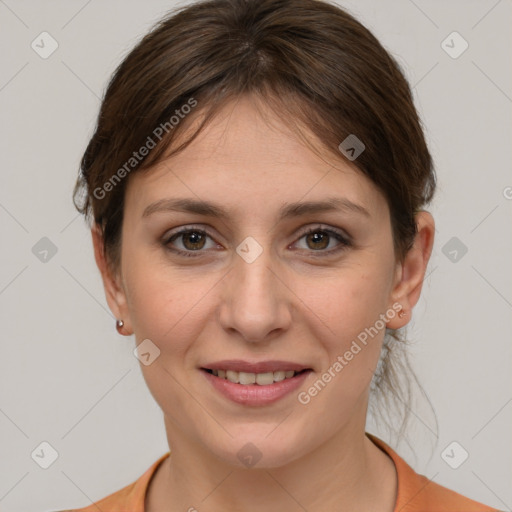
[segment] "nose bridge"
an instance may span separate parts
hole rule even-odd
[[[247,341],[257,341],[264,340],[269,333],[277,329],[286,327],[289,318],[283,286],[275,275],[276,265],[271,252],[268,248],[263,249],[261,245],[256,245],[255,240],[246,240],[237,247],[237,252],[234,256],[232,271],[228,275],[228,283],[222,307],[221,321],[225,329],[234,329]]]

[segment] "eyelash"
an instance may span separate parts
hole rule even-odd
[[[314,257],[322,257],[329,256],[347,249],[347,248],[352,246],[352,242],[348,237],[337,231],[330,228],[324,228],[320,226],[316,226],[301,233],[298,239],[299,240],[311,233],[321,232],[333,237],[340,243],[335,249],[312,251]],[[199,257],[204,250],[190,251],[183,251],[183,250],[170,247],[170,243],[176,239],[181,235],[191,233],[198,233],[213,239],[204,229],[192,227],[189,226],[181,229],[165,237],[162,243],[165,247],[167,249],[180,256],[189,257]],[[315,252],[320,254],[315,254]]]

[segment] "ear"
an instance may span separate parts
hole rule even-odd
[[[425,211],[421,211],[416,214],[417,232],[413,245],[405,257],[404,261],[398,264],[395,279],[393,290],[391,296],[392,304],[399,303],[405,314],[401,317],[397,314],[394,318],[389,320],[387,327],[390,329],[399,329],[405,325],[410,321],[413,308],[419,300],[428,262],[430,258],[434,242],[435,228],[434,220],[431,214]]]
[[[131,335],[133,332],[128,310],[126,295],[120,277],[120,272],[113,273],[105,258],[104,251],[104,243],[100,228],[97,224],[94,224],[91,230],[95,259],[101,274],[107,302],[110,309],[117,319],[122,320],[124,324],[121,333],[124,335]]]

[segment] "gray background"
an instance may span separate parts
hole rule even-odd
[[[56,1],[0,0],[2,59],[0,68],[1,160],[0,216],[2,235],[0,275],[1,348],[0,381],[0,511],[33,512],[85,506],[136,480],[167,448],[161,412],[147,389],[133,352],[134,338],[118,337],[106,303],[87,227],[72,206],[71,195],[81,155],[92,132],[104,87],[118,62],[161,15],[176,4],[171,1]],[[412,86],[440,180],[436,197],[430,209],[437,222],[436,241],[423,293],[408,330],[415,369],[437,414],[439,429],[437,437],[432,419],[420,401],[413,407],[410,434],[414,451],[402,443],[392,446],[420,473],[467,496],[505,510],[512,510],[512,460],[511,311],[512,306],[510,217],[512,205],[511,144],[511,1],[388,0],[340,2],[364,23],[400,61]],[[59,43],[56,51],[44,60],[30,45],[45,30]],[[469,43],[467,51],[452,59],[441,43],[455,30]],[[31,457],[45,440],[58,452],[58,459],[46,470]],[[466,450],[470,457],[456,469],[449,466],[441,454],[452,441],[460,443],[449,453],[453,462]],[[461,50],[461,40],[447,39],[452,53]],[[387,434],[369,426],[368,430],[387,440]],[[46,236],[58,251],[43,253],[49,246]]]

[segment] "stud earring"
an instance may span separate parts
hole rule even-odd
[[[401,318],[405,317],[407,313],[406,313],[402,308],[398,314],[399,317]]]
[[[121,331],[124,326],[124,324],[123,320],[116,319],[116,328],[119,334],[123,334],[122,333]]]

